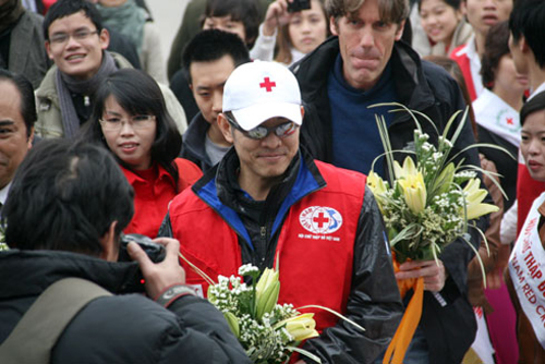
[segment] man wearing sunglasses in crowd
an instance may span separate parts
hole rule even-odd
[[[223,111],[217,119],[224,138],[234,144],[217,166],[210,170],[192,187],[176,197],[172,202],[160,233],[180,239],[182,256],[210,277],[235,275],[242,264],[253,264],[261,270],[273,266],[279,269],[281,285],[279,303],[291,303],[296,307],[312,304],[322,305],[341,313],[365,328],[365,332],[325,311],[313,310],[320,336],[306,341],[304,348],[321,358],[323,363],[369,363],[383,350],[390,340],[400,319],[402,308],[380,213],[372,194],[365,185],[365,175],[313,160],[299,145],[300,128],[304,114],[299,86],[293,74],[285,67],[276,63],[255,61],[236,67],[224,86]],[[186,268],[187,282],[198,292],[207,292],[207,283],[182,259],[181,264]]]

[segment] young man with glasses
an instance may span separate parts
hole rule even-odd
[[[49,57],[55,64],[48,72],[36,92],[38,103],[38,121],[36,125],[36,133],[44,138],[59,137],[73,137],[81,125],[88,120],[92,109],[93,94],[103,79],[117,70],[123,68],[132,68],[131,64],[120,55],[107,51],[110,39],[109,32],[102,26],[99,13],[93,4],[85,0],[60,0],[51,7],[44,20],[45,47]],[[184,111],[168,87],[161,86],[169,111],[181,132],[185,131],[187,124]]]
[[[224,87],[223,110],[217,121],[224,136],[234,146],[223,159],[190,189],[177,196],[171,204],[160,233],[181,239],[181,254],[212,278],[236,274],[239,266],[250,263],[260,268],[279,267],[281,287],[279,301],[299,307],[309,304],[319,304],[344,314],[365,328],[364,332],[326,312],[314,310],[320,337],[308,340],[303,347],[321,358],[323,363],[370,363],[388,344],[399,321],[402,308],[380,213],[372,194],[365,185],[365,175],[345,170],[312,159],[299,145],[300,128],[304,112],[297,80],[288,69],[277,63],[255,61],[241,65],[231,74]],[[207,292],[207,283],[191,268],[186,268],[187,282]]]

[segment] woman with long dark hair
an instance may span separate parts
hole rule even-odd
[[[106,147],[114,154],[127,179],[135,191],[135,214],[129,226],[125,229],[125,233],[139,233],[152,237],[156,236],[161,222],[167,211],[168,204],[173,197],[201,177],[202,173],[199,168],[190,161],[177,157],[180,152],[182,139],[174,122],[166,109],[165,101],[157,83],[144,72],[132,69],[123,69],[112,74],[102,83],[96,93],[94,107],[91,117],[82,130],[82,139],[99,143]]]

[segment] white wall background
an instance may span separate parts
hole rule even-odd
[[[166,65],[169,55],[172,42],[181,23],[184,10],[189,0],[145,0],[152,14],[156,24],[162,36],[161,43],[163,56]]]

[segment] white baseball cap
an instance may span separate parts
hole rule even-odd
[[[298,125],[302,125],[301,104],[301,94],[298,82],[293,73],[285,66],[275,62],[255,61],[240,65],[232,72],[224,87],[223,100],[223,112],[231,111],[241,128],[247,131],[251,130],[270,118],[283,117]]]

